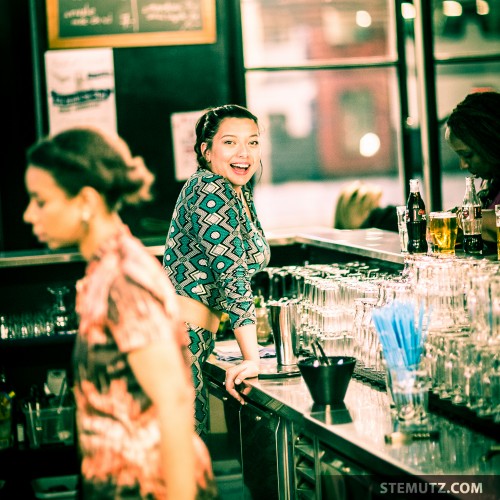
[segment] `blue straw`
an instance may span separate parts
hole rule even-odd
[[[389,368],[401,366],[410,367],[418,364],[423,353],[424,341],[427,332],[426,326],[424,329],[424,308],[421,302],[418,312],[418,320],[416,325],[415,308],[417,307],[413,301],[401,301],[395,300],[389,304],[380,308],[375,308],[372,313],[373,322],[379,336],[385,358]]]

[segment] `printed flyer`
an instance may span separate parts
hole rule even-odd
[[[73,126],[92,125],[102,128],[111,132],[116,132],[116,115],[113,52],[111,48],[55,50],[45,52],[47,93],[48,103],[50,135]]]

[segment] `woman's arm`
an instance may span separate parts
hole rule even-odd
[[[209,268],[221,296],[225,299],[226,311],[229,316],[233,329],[255,322],[255,310],[249,270],[246,261],[247,257],[242,229],[245,218],[241,204],[233,189],[225,178],[214,174],[208,174],[192,191],[189,207],[183,210],[190,215],[187,221],[190,230],[205,257],[205,265]]]
[[[148,260],[137,260],[142,263],[140,277],[145,282],[141,285],[134,279],[136,268],[127,263],[128,274],[120,276],[110,288],[109,302],[112,321],[108,325],[120,350],[127,353],[127,359],[137,381],[158,412],[160,436],[161,469],[168,493],[168,498],[194,499],[196,492],[196,483],[205,488],[207,478],[212,478],[211,462],[208,452],[197,443],[194,428],[194,390],[191,377],[183,351],[184,328],[177,318],[177,304],[175,295],[165,281],[160,266],[148,267]],[[148,277],[153,278],[163,276],[156,284],[157,289],[153,291],[148,288]]]
[[[239,346],[243,356],[243,362],[229,369],[226,375],[226,390],[240,402],[244,402],[235,387],[246,378],[258,376],[259,370],[259,355],[256,330],[255,310],[250,275],[246,261],[246,252],[242,234],[241,225],[245,219],[236,197],[225,178],[213,175],[209,189],[199,189],[196,208],[191,215],[191,221],[206,256],[209,265],[217,281],[217,285],[225,296],[228,314]]]
[[[257,341],[256,324],[250,324],[241,327],[234,330],[235,336],[243,356],[243,361],[237,365],[230,368],[226,371],[225,387],[229,394],[231,395],[241,403],[244,404],[244,400],[241,395],[237,390],[235,386],[240,384],[246,378],[256,377],[259,373],[260,356],[259,355],[259,347]]]
[[[132,369],[139,383],[158,410],[161,438],[161,451],[163,475],[167,488],[167,497],[178,499],[192,499],[196,497],[195,462],[194,443],[193,439],[194,429],[193,403],[194,397],[194,392],[185,375],[185,367],[179,347],[173,341],[165,340],[131,352],[128,357]]]

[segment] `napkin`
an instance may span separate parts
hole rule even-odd
[[[241,360],[242,356],[241,352],[237,346],[233,345],[216,345],[214,349],[214,353],[218,360],[224,361],[228,361]],[[259,346],[259,352],[260,358],[270,358],[276,356],[275,347],[274,345],[266,347],[262,346]]]

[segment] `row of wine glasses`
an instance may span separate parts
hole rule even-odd
[[[53,303],[47,310],[39,311],[28,311],[16,314],[0,314],[0,340],[14,340],[44,337],[74,333],[76,328],[77,322],[76,316],[73,308],[68,305],[68,295],[71,289],[67,286],[47,287],[48,292],[53,296]]]

